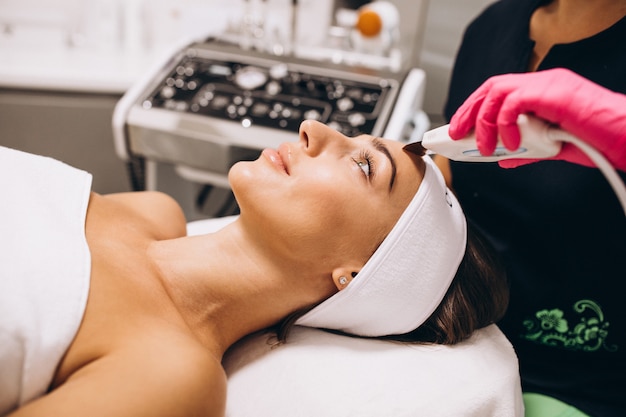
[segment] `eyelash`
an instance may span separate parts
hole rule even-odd
[[[375,167],[374,160],[371,155],[371,153],[367,150],[362,150],[359,155],[358,159],[354,160],[361,170],[367,179],[373,177],[375,171]],[[368,169],[368,173],[365,173],[361,167],[364,161],[367,165]]]

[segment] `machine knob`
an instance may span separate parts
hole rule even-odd
[[[359,113],[353,113],[348,117],[348,121],[352,127],[359,127],[365,124],[366,120],[365,116],[363,114]]]
[[[272,66],[269,71],[272,78],[278,80],[284,78],[288,75],[288,68],[286,64],[278,64],[273,66]]]
[[[176,93],[176,89],[170,86],[165,86],[161,89],[160,94],[160,96],[165,99],[169,99],[173,97]]]
[[[267,75],[264,71],[259,68],[251,66],[247,66],[238,70],[235,75],[235,81],[237,85],[241,88],[245,90],[253,90],[260,87],[266,83],[268,79]]]
[[[266,91],[269,95],[274,96],[280,93],[282,89],[281,84],[278,82],[273,80],[268,83],[265,88]]]
[[[349,98],[345,97],[337,101],[337,108],[341,111],[347,111],[351,110],[354,106],[354,102]]]

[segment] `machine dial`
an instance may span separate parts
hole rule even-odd
[[[264,71],[259,68],[251,66],[246,66],[236,71],[235,76],[235,81],[237,85],[241,88],[245,90],[253,90],[265,84],[268,79],[267,75]]]

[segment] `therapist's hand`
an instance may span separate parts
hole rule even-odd
[[[615,168],[626,171],[626,96],[604,88],[566,69],[558,68],[539,72],[501,75],[490,78],[469,97],[453,116],[450,123],[449,134],[453,139],[462,139],[474,128],[478,150],[485,155],[490,155],[494,152],[499,133],[503,144],[509,150],[518,149],[520,142],[520,133],[516,122],[519,114],[531,114],[559,126],[564,130],[576,136],[598,150]],[[550,159],[567,161],[588,166],[596,166],[586,155],[572,144],[565,143],[560,153]],[[511,159],[498,162],[502,167],[511,168],[537,161],[536,159]]]

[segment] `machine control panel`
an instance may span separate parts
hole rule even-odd
[[[264,67],[230,60],[195,57],[184,57],[173,69],[142,104],[145,109],[156,108],[199,115],[212,118],[235,121],[241,123],[243,127],[260,126],[297,132],[301,121],[305,119],[313,119],[325,123],[348,136],[354,136],[373,131],[383,103],[391,87],[385,78],[376,83],[370,83],[343,78],[318,75],[291,69],[286,64],[278,63]]]

